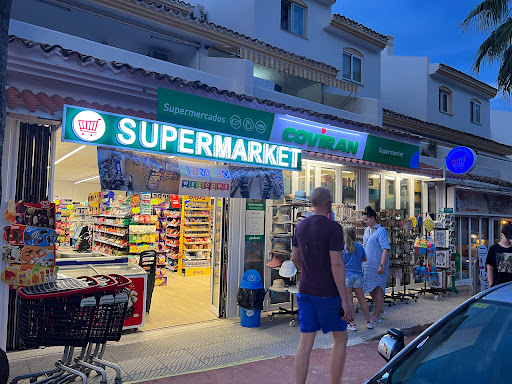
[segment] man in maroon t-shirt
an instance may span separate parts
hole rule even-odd
[[[311,199],[315,214],[301,221],[297,226],[293,242],[292,260],[301,271],[299,290],[297,297],[299,325],[301,332],[301,337],[295,360],[295,367],[296,383],[305,384],[308,372],[310,355],[317,331],[321,329],[325,333],[332,332],[334,344],[332,349],[330,366],[331,378],[331,383],[340,383],[345,360],[347,337],[347,322],[353,321],[353,308],[349,305],[345,283],[345,271],[342,253],[344,246],[342,226],[328,218],[332,207],[331,193],[327,188],[319,187],[312,192]]]

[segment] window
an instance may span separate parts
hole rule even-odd
[[[356,172],[350,171],[342,171],[342,203],[356,205]]]
[[[385,209],[395,209],[396,207],[396,203],[395,182],[395,177],[387,176],[385,176]]]
[[[343,51],[343,78],[356,82],[361,83],[362,81],[362,66],[363,60],[362,56],[352,52],[347,51]]]
[[[369,206],[371,206],[376,212],[380,211],[380,196],[381,190],[380,186],[381,182],[381,178],[380,175],[375,174],[373,175],[369,175],[369,180],[368,178],[369,186]]]
[[[281,2],[281,29],[290,32],[303,36],[305,36],[306,7],[291,1],[283,0]]]
[[[336,194],[336,172],[334,169],[324,168],[322,166],[321,171],[321,186],[328,189],[331,193],[333,203],[334,202],[335,202],[337,197]]]
[[[473,98],[470,102],[470,120],[472,123],[481,124],[481,104],[478,100],[474,99]]]
[[[439,111],[443,113],[450,114],[452,114],[452,92],[446,87],[440,87],[439,90]]]

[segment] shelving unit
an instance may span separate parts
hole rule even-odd
[[[129,260],[133,263],[138,263],[139,254],[144,251],[153,250],[158,252],[159,231],[157,231],[158,223],[158,215],[132,215],[129,226],[129,237],[128,242],[129,252]]]
[[[61,246],[69,246],[70,244],[72,233],[72,227],[71,218],[73,211],[72,199],[59,199],[56,203],[56,231],[58,235],[57,239],[57,243]]]
[[[128,254],[128,243],[127,239],[129,219],[125,216],[115,215],[98,214],[93,216],[93,250],[98,252],[103,255],[110,256],[119,256]]]
[[[212,218],[210,198],[184,196],[182,205],[181,216],[181,228],[179,242],[179,252],[178,271],[186,276],[203,275],[211,275],[211,264],[210,266],[212,248],[211,235]]]

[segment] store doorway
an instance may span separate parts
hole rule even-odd
[[[151,305],[140,330],[149,330],[214,320],[223,315],[223,276],[227,254],[225,247],[227,234],[225,217],[229,199],[215,199],[205,198],[205,205],[192,205],[190,211],[184,210],[185,196],[178,196],[178,203],[174,206],[165,204],[166,199],[150,193],[138,193],[138,199],[148,199],[149,206],[137,208],[127,205],[127,193],[123,191],[102,191],[98,171],[97,147],[64,142],[59,138],[56,142],[54,161],[53,198],[59,205],[57,221],[59,236],[58,256],[66,253],[68,258],[73,257],[73,245],[84,227],[90,232],[91,249],[97,262],[122,255],[132,263],[140,250],[156,250],[158,254]],[[184,218],[196,227],[186,234],[195,234],[194,241],[180,233],[179,220]],[[184,249],[190,251],[190,256],[178,266],[177,257],[179,240]],[[133,233],[134,229],[147,229],[141,227],[151,227],[150,232]],[[75,259],[80,260],[81,255],[75,254]],[[200,233],[197,228],[205,230]],[[189,243],[183,244],[185,238]]]

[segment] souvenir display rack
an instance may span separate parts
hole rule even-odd
[[[179,248],[178,271],[185,276],[204,275],[211,275],[211,267],[210,263],[213,243],[211,238],[212,224],[212,212],[211,199],[207,197],[201,197],[183,196],[182,202],[181,223],[181,228],[179,240]]]
[[[425,228],[425,238],[428,244],[432,244],[430,239],[433,239],[433,246],[427,248],[430,252],[420,252],[415,272],[416,276],[421,276],[424,281],[424,287],[420,289],[412,289],[419,295],[429,293],[435,294],[434,299],[439,299],[439,296],[444,297],[447,293],[454,292],[459,293],[455,287],[448,287],[449,276],[455,275],[455,262],[453,261],[455,257],[455,229],[456,221],[451,208],[440,208],[439,211],[438,219],[435,223],[433,231],[429,231]],[[430,283],[427,288],[427,281]]]
[[[394,302],[398,300],[408,304],[408,300],[412,300],[417,301],[417,295],[413,293],[407,292],[407,284],[405,281],[405,275],[412,273],[414,262],[414,248],[413,246],[415,237],[413,224],[411,220],[403,217],[403,211],[396,209],[391,209],[387,210],[381,210],[378,214],[379,223],[388,231],[389,242],[391,247],[389,255],[389,272],[388,276],[391,275],[392,283],[392,287],[391,294],[384,297]],[[403,292],[395,292],[395,285],[398,280],[403,288]]]

